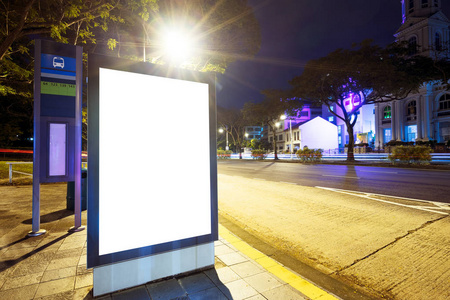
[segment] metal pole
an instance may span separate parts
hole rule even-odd
[[[226,127],[226,150],[228,151],[229,150],[228,135],[228,128],[226,125],[225,129]]]
[[[69,232],[76,232],[84,230],[86,227],[81,225],[81,215],[82,211],[81,202],[81,158],[82,136],[82,90],[82,47],[77,46],[76,51],[76,88],[75,111],[75,132],[74,171],[75,186],[74,213],[74,226],[69,229]]]
[[[11,185],[12,181],[12,164],[9,164],[9,182]]]
[[[293,142],[292,131],[292,127],[291,118],[289,119],[290,125],[290,135],[291,147],[290,151],[291,149],[290,153],[291,151],[291,159],[293,159]]]
[[[41,130],[40,117],[40,95],[41,91],[40,80],[41,76],[40,72],[41,68],[41,40],[35,40],[35,58],[34,69],[35,73],[34,88],[34,131],[33,168],[33,177],[32,200],[32,230],[27,235],[31,237],[38,236],[43,234],[47,231],[40,228],[40,146],[41,135],[40,128]]]

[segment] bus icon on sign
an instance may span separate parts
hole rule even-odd
[[[61,57],[54,57],[53,60],[53,67],[56,68],[64,68],[64,59]]]

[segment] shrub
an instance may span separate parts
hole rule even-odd
[[[218,159],[230,159],[231,157],[232,151],[230,150],[217,150],[217,155]]]
[[[251,155],[253,159],[263,160],[264,159],[267,157],[267,152],[264,150],[259,149],[255,149],[254,151],[253,149]]]
[[[323,150],[321,149],[309,149],[306,145],[303,149],[299,149],[296,153],[297,157],[303,162],[316,162],[321,160]]]
[[[431,148],[424,146],[398,146],[393,148],[392,153],[387,158],[394,164],[397,160],[401,163],[415,164],[418,163],[429,163],[431,160]]]

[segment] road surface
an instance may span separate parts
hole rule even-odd
[[[314,187],[316,186],[363,192],[441,202],[450,203],[450,170],[415,169],[409,168],[381,167],[344,165],[307,164],[264,161],[227,160],[218,162],[218,170],[219,174],[236,175],[244,177],[268,180],[278,182],[285,182]]]

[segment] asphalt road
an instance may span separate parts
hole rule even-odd
[[[267,161],[230,160],[218,162],[218,173],[255,179],[260,179],[277,182],[293,183],[304,186],[316,186],[354,191],[432,201],[450,203],[450,170],[415,169],[405,168],[386,167],[339,165],[311,164],[288,163]]]

